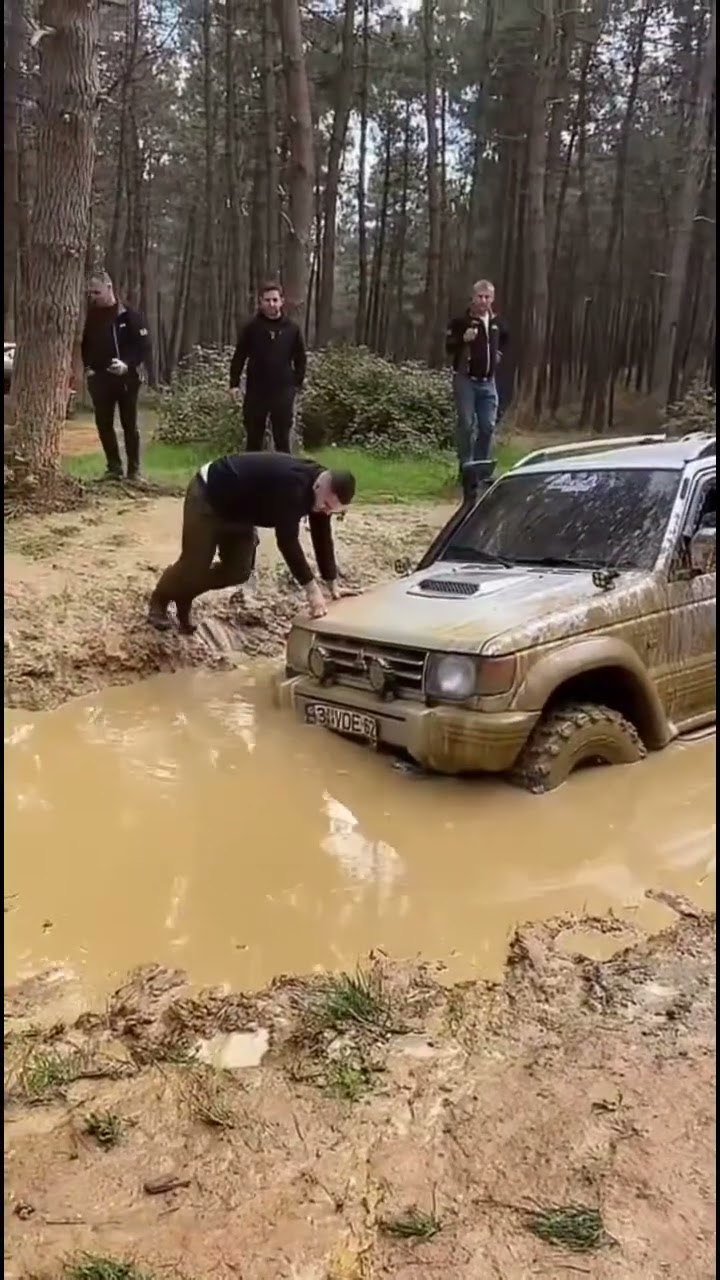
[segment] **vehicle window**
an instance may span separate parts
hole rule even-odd
[[[682,475],[676,470],[615,469],[575,470],[510,475],[489,492],[454,534],[443,555],[443,559],[477,561],[503,560],[513,563],[559,563],[649,570],[655,565]]]

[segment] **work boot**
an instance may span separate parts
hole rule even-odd
[[[108,467],[102,478],[105,482],[117,482],[122,481],[123,476],[121,467],[108,466]]]
[[[196,626],[192,621],[191,613],[192,607],[192,600],[182,599],[175,599],[176,610],[179,629],[182,634],[189,635],[195,634]]]
[[[167,612],[169,603],[154,593],[150,600],[147,619],[148,623],[156,629],[162,631],[170,630],[172,624]]]

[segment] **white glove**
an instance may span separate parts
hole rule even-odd
[[[109,371],[115,375],[122,376],[128,372],[128,365],[116,357],[110,362]]]

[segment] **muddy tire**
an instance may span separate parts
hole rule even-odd
[[[512,773],[512,782],[535,794],[551,791],[563,784],[575,769],[591,764],[626,764],[638,762],[646,756],[646,749],[634,725],[618,712],[602,705],[587,703],[562,705],[545,714],[534,730]]]

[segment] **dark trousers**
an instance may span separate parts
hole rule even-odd
[[[271,426],[275,450],[279,452],[290,453],[290,440],[293,423],[293,410],[296,390],[292,387],[270,393],[258,391],[252,387],[246,391],[243,406],[243,417],[246,433],[246,450],[252,452],[262,451],[268,418]]]
[[[208,591],[242,584],[248,580],[254,568],[258,538],[253,526],[226,522],[215,513],[207,500],[205,483],[199,474],[191,480],[184,502],[180,558],[163,572],[153,594],[153,601],[164,605],[171,601],[189,605],[195,597]],[[216,551],[219,559],[215,561]]]
[[[93,404],[96,427],[106,459],[108,471],[116,475],[122,475],[122,463],[114,425],[115,411],[117,406],[124,438],[128,475],[138,474],[140,466],[140,439],[137,422],[137,407],[140,381],[136,371],[130,370],[125,376],[119,376],[105,372],[95,372],[88,377],[88,388]]]

